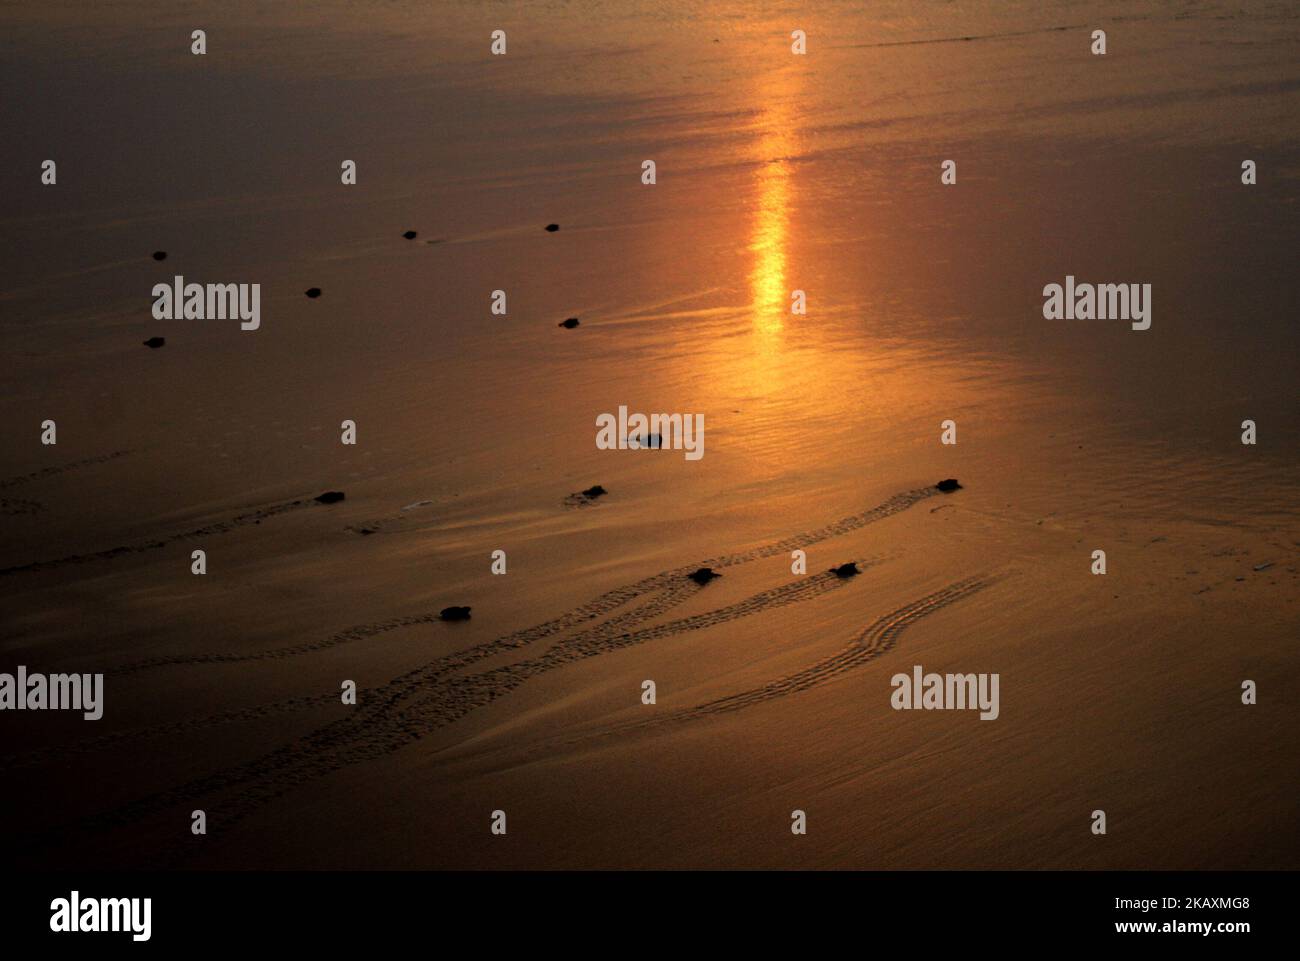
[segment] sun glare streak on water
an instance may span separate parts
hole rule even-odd
[[[798,74],[784,69],[756,92],[759,102],[765,105],[754,156],[758,163],[755,182],[756,210],[749,246],[754,258],[750,275],[751,305],[755,332],[760,335],[759,349],[769,350],[776,346],[773,339],[784,329],[784,314],[789,308],[787,282],[788,209],[792,192],[790,157],[796,152],[790,104],[795,92],[792,88]]]
[[[787,207],[790,191],[788,164],[783,158],[764,161],[758,172],[758,207],[750,249],[756,255],[750,279],[753,316],[756,330],[774,335],[783,328],[783,315],[787,306],[786,273]]]

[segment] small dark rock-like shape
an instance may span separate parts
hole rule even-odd
[[[589,498],[595,498],[607,494],[607,490],[600,485],[593,485],[593,486],[581,492],[582,496]]]
[[[343,501],[345,498],[345,493],[341,491],[327,491],[316,497],[315,501],[322,504],[331,504]]]
[[[409,230],[404,232],[402,236],[406,239],[411,240],[415,239],[417,236],[417,232],[413,230]]]
[[[545,230],[548,232],[555,232],[560,229],[558,224],[553,223],[546,225]]]
[[[155,251],[152,255],[153,259],[157,261],[161,261],[166,259],[167,253],[164,251],[158,250],[160,251]]]
[[[713,579],[723,576],[707,567],[702,567],[688,575],[689,579],[702,586],[706,584]]]
[[[857,575],[861,572],[856,562],[847,562],[831,569],[838,577],[845,578]]]
[[[440,619],[444,621],[461,621],[470,619],[471,608],[467,606],[453,606],[442,609],[440,613]]]
[[[165,345],[165,338],[160,336],[154,336],[143,342],[144,345],[152,349],[156,349]]]
[[[321,294],[321,289],[316,286],[305,291],[306,296],[310,298],[318,298]]]
[[[956,479],[950,478],[939,481],[935,486],[940,491],[946,493],[956,491],[962,487]]]
[[[576,328],[580,323],[578,318],[574,317],[570,317],[558,324],[558,326],[568,329]]]

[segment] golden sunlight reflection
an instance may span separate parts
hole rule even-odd
[[[758,208],[750,248],[755,254],[754,266],[750,277],[752,305],[756,329],[775,333],[782,328],[784,312],[789,309],[786,281],[786,241],[787,221],[786,208],[789,191],[789,173],[784,158],[764,162],[758,174]]]
[[[750,276],[751,304],[756,332],[772,336],[782,331],[786,313],[790,308],[790,291],[787,286],[786,251],[791,180],[790,158],[796,149],[791,129],[793,120],[789,106],[794,94],[793,85],[794,71],[781,71],[758,91],[759,101],[766,105],[760,121],[761,134],[755,149],[759,164],[756,176],[756,211],[749,248],[754,253],[754,262]]]

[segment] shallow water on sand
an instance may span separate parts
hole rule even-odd
[[[1164,669],[1185,662],[1146,637],[1154,629],[1239,631],[1292,686],[1297,487],[1296,328],[1298,14],[1290,3],[1109,5],[1081,13],[1069,4],[942,5],[819,3],[806,14],[763,3],[528,4],[526,8],[344,3],[294,13],[240,3],[205,12],[207,58],[188,55],[189,13],[150,6],[5,8],[3,65],[6,192],[1,337],[9,368],[3,436],[4,569],[145,544],[328,489],[346,489],[345,504],[235,525],[210,545],[218,599],[185,581],[188,550],[204,538],[6,576],[5,655],[111,666],[142,658],[289,648],[355,625],[473,602],[467,631],[303,655],[258,671],[167,675],[175,688],[128,680],[172,721],[332,689],[345,669],[378,684],[441,655],[559,616],[602,592],[660,572],[814,530],[950,475],[966,490],[817,549],[810,570],[858,557],[897,572],[852,604],[844,591],[647,647],[549,671],[425,743],[443,750],[507,736],[526,746],[623,710],[612,694],[650,664],[705,699],[803,667],[882,614],[984,570],[1016,573],[945,634],[957,657],[987,645],[1035,679],[1042,708],[1097,661],[1044,666],[1020,639],[1071,624],[1093,637],[1127,638]],[[833,798],[848,774],[802,739],[809,718],[849,711],[867,695],[819,692],[817,708],[727,729],[735,755]],[[243,333],[234,321],[152,321],[150,287],[179,273],[191,281],[262,283],[262,329]],[[1153,325],[1042,319],[1042,288],[1070,274],[1083,281],[1152,283]],[[619,409],[705,414],[705,454],[597,451],[595,417]],[[1015,850],[934,847],[906,817],[893,826],[891,864],[1072,863],[1085,856],[1067,840],[1040,854],[1028,839],[1059,824],[1012,827]],[[1098,611],[1068,578],[1103,543],[1125,560],[1134,607]],[[175,752],[151,790],[272,749],[276,733],[257,730],[228,746]],[[708,596],[736,602],[787,579],[780,557],[758,574],[734,572]],[[555,840],[506,863],[601,863]],[[355,856],[380,865],[407,857],[362,829]],[[1117,696],[1097,732],[1154,722]],[[772,853],[742,845],[703,863],[769,863]],[[611,492],[589,508],[566,508],[566,496],[599,482]],[[41,188],[34,173],[46,154],[60,158],[58,188]],[[66,731],[27,724],[28,747],[57,746]],[[535,783],[519,757],[498,763],[517,791]],[[695,790],[712,801],[698,751],[683,748]],[[125,704],[108,726],[157,723],[144,708]],[[1235,840],[1247,860],[1264,827],[1245,820]],[[473,865],[484,855],[442,837],[450,862]],[[1065,737],[1044,714],[1016,738]],[[1194,753],[1171,724],[1153,751]],[[58,421],[58,448],[38,447],[34,424]],[[487,56],[487,35],[507,29],[509,55]],[[615,755],[599,776],[627,786],[626,764]],[[488,554],[509,553],[510,577],[488,575]],[[1088,54],[1089,31],[1108,30],[1107,57]],[[809,32],[809,56],[789,54],[793,28]],[[342,419],[357,421],[360,444],[337,443]],[[1242,159],[1260,163],[1259,185],[1240,185]],[[341,160],[358,161],[358,185],[338,184]],[[958,185],[939,185],[940,162],[958,160]],[[1260,764],[1294,772],[1293,756],[1263,753]],[[648,840],[627,863],[664,863]],[[1259,445],[1239,444],[1245,418],[1259,423]],[[494,289],[508,291],[508,315],[488,312]],[[1151,790],[1159,801],[1183,775],[1169,771]],[[281,852],[290,863],[310,862],[306,841]],[[790,313],[791,290],[807,291],[808,314]],[[956,447],[938,444],[946,419],[958,423]],[[656,160],[658,183],[640,184],[642,160]],[[279,815],[247,798],[268,832]],[[699,843],[679,813],[682,844]]]

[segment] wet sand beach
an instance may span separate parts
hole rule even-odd
[[[1297,861],[1297,520],[1296,285],[1300,15],[1290,3],[990,4],[548,3],[326,3],[295,9],[240,2],[216,6],[17,4],[0,9],[4,194],[0,336],[7,372],[0,449],[0,671],[103,672],[104,718],[63,711],[0,712],[8,862],[21,867],[343,868],[1293,868]],[[1000,713],[893,709],[891,679],[914,669],[1000,676]],[[596,418],[620,410],[703,414],[703,451],[599,449]],[[1045,284],[1150,283],[1151,322],[1044,319]],[[260,284],[260,320],[155,318],[152,288],[184,281]],[[1089,53],[1093,29],[1107,31],[1107,55]],[[202,27],[208,53],[190,54],[190,30]],[[492,30],[506,30],[508,53],[490,54]],[[808,54],[791,54],[792,30],[807,31]],[[40,183],[44,159],[57,160],[57,185]]]

